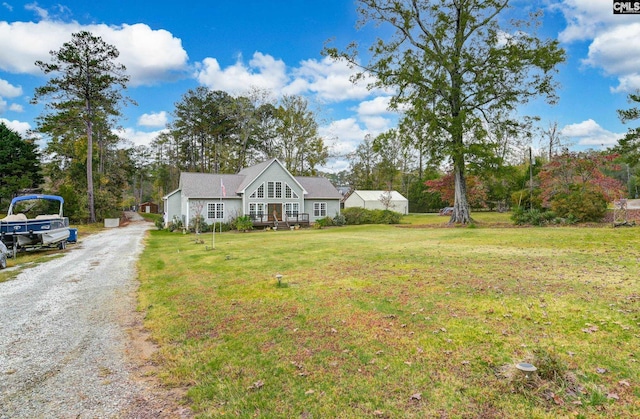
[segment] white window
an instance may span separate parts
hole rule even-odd
[[[249,210],[250,216],[255,217],[263,217],[264,215],[264,204],[262,203],[250,203],[249,206]]]
[[[298,215],[299,211],[299,203],[295,202],[288,202],[284,204],[285,206],[285,212],[288,217],[294,217]]]
[[[264,184],[262,184],[248,197],[253,199],[257,198],[259,199],[264,198]]]
[[[220,220],[224,218],[224,203],[208,203],[207,206],[207,218],[210,219],[215,219]]]
[[[282,198],[282,182],[275,182],[275,198]]]
[[[275,196],[275,182],[274,182],[270,181],[272,182],[267,182],[267,197],[270,198],[274,198]]]
[[[290,188],[288,184],[285,183],[285,198],[293,198],[297,199],[298,197],[298,195]]]
[[[315,202],[314,205],[314,217],[326,217],[327,213],[326,202]]]

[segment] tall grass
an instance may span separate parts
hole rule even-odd
[[[157,231],[152,232],[140,264],[140,308],[146,312],[145,323],[160,346],[156,359],[160,377],[166,385],[188,387],[186,402],[202,417],[574,417],[640,417],[638,352],[639,336],[639,229],[585,228],[491,228],[499,219],[479,223],[480,228],[434,228],[418,216],[401,226],[360,226],[312,230],[218,234],[214,251],[207,235],[203,244],[193,236]],[[524,361],[537,364],[539,371],[527,378],[513,366]],[[275,275],[282,274],[280,286]]]

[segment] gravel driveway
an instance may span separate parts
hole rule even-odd
[[[122,418],[189,417],[189,410],[178,407],[176,394],[168,394],[148,379],[144,363],[149,354],[134,342],[140,340],[140,314],[135,312],[137,282],[135,278],[135,263],[143,247],[142,242],[145,232],[152,225],[145,222],[132,222],[128,226],[109,230],[81,239],[80,243],[67,249],[62,257],[25,269],[14,279],[0,284],[0,418]]]

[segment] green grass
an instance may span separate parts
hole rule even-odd
[[[508,222],[508,215],[474,214],[479,228],[437,228],[449,218],[432,215],[408,216],[401,226],[360,226],[312,230],[240,233],[216,235],[216,250],[211,250],[210,235],[203,236],[205,244],[197,244],[193,235],[152,231],[140,264],[140,307],[145,313],[145,323],[161,349],[156,355],[160,377],[167,386],[188,387],[186,401],[200,417],[504,417],[636,417],[640,416],[638,352],[640,337],[638,228],[495,228]],[[526,379],[513,365],[525,361],[536,365],[540,373]],[[275,274],[283,275],[280,287]]]

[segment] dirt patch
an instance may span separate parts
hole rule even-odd
[[[143,325],[143,313],[137,312],[123,313],[121,320],[129,337],[126,347],[126,354],[132,364],[131,377],[147,390],[133,401],[130,409],[122,413],[122,417],[143,419],[166,418],[194,418],[193,412],[184,404],[187,389],[176,388],[168,389],[162,385],[157,377],[158,367],[153,360],[153,356],[158,350],[158,346],[152,341],[150,333]]]

